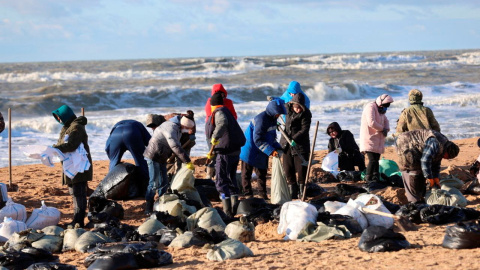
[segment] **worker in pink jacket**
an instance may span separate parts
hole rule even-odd
[[[389,122],[385,114],[390,104],[394,101],[392,97],[386,94],[384,94],[376,98],[375,102],[369,103],[364,107],[361,120],[360,135],[360,151],[368,156],[368,164],[366,170],[365,180],[368,186],[369,183],[377,181],[380,179],[379,172],[379,162],[380,156],[384,151],[385,138],[390,130]]]

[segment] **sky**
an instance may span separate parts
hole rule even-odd
[[[197,0],[0,0],[0,62],[24,62],[90,60],[143,59],[189,57],[280,55],[397,51],[460,49],[480,49],[480,0],[352,0]]]

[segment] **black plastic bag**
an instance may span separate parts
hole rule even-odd
[[[420,215],[420,211],[424,208],[428,207],[428,205],[427,204],[417,203],[409,203],[409,204],[401,206],[399,210],[394,213],[398,216],[406,217],[408,220],[414,223],[419,224],[423,223],[423,222]]]
[[[103,197],[109,199],[116,200],[120,200],[131,199],[140,196],[144,196],[146,189],[146,185],[142,182],[147,182],[149,179],[142,180],[135,165],[128,163],[120,163],[113,168],[105,177],[99,184],[90,197]]]
[[[213,244],[217,244],[227,239],[227,235],[223,232],[218,232],[212,229],[213,230],[208,231],[204,228],[198,227],[199,228],[195,228],[192,232],[194,237],[195,237],[205,242]]]
[[[145,250],[135,253],[135,257],[138,264],[139,264],[140,268],[154,268],[165,265],[172,264],[173,262],[173,258],[171,254],[165,251],[163,251],[156,249],[148,249],[150,250]]]
[[[447,226],[446,231],[442,245],[443,247],[453,249],[469,249],[476,248],[480,247],[480,222],[478,219],[477,221],[465,222],[460,222],[455,225],[451,226]]]
[[[452,206],[438,205],[431,205],[424,208],[420,211],[420,216],[422,221],[428,223],[437,225],[441,225],[450,223],[454,223],[462,221],[466,219],[465,212],[460,208]]]
[[[347,201],[344,197],[337,194],[338,193],[330,192],[326,192],[309,200],[308,203],[309,203],[316,207],[319,212],[324,212],[324,210],[320,211],[321,207],[323,209],[325,201],[337,201],[346,203]]]
[[[44,262],[40,263],[36,263],[29,266],[26,270],[76,270],[77,268],[76,266],[72,265],[65,264],[53,262],[49,262],[47,263]]]
[[[317,217],[317,221],[321,222],[329,226],[339,225],[343,225],[351,232],[349,233],[355,234],[362,233],[363,231],[362,227],[360,225],[357,220],[352,217],[344,215],[332,214],[328,212],[322,212],[324,213],[319,213]]]
[[[172,229],[180,228],[180,229],[184,230],[186,226],[186,222],[181,220],[183,218],[176,216],[169,215],[168,212],[156,211],[158,212],[155,212],[156,219],[169,228]]]
[[[344,184],[337,184],[335,188],[335,192],[341,196],[343,197],[348,196],[350,196],[356,193],[366,193],[367,191],[366,189],[358,187],[352,185]]]
[[[363,232],[360,239],[358,246],[362,251],[371,252],[377,252],[396,251],[410,247],[410,244],[403,235],[399,233],[395,233],[392,229],[388,229],[384,227],[380,226],[368,226]]]
[[[160,243],[166,246],[170,245],[170,244],[177,236],[177,232],[174,230],[166,228],[164,228],[157,231],[158,232],[156,233],[161,235],[159,242]]]
[[[90,270],[103,270],[132,269],[136,269],[140,268],[133,253],[93,253],[85,258],[84,265]]]
[[[325,190],[325,189],[320,186],[320,185],[310,182],[307,185],[306,193],[306,197],[314,197],[318,196],[326,191]],[[303,192],[302,190],[301,192]]]

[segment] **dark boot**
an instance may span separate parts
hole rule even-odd
[[[291,196],[292,201],[294,199],[298,199],[298,195],[299,191],[298,188],[299,188],[297,184],[296,183],[294,184],[288,185],[288,186]]]
[[[239,204],[239,199],[238,201],[239,196],[237,195],[231,195],[230,199],[231,199],[232,212],[233,216],[235,215]]]
[[[146,200],[145,214],[148,215],[149,215],[153,212],[154,200]]]
[[[300,184],[299,187],[299,198],[301,199],[303,198],[303,194],[305,186],[305,184]]]
[[[232,204],[230,198],[220,200],[222,201],[223,210],[228,217],[231,218],[233,217],[232,208]]]

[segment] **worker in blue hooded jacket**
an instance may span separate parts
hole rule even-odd
[[[246,141],[245,145],[241,148],[240,158],[242,166],[242,184],[245,197],[253,197],[253,192],[251,184],[251,178],[254,167],[257,169],[258,179],[260,185],[262,189],[260,194],[263,199],[268,199],[266,192],[266,179],[268,164],[268,160],[269,156],[280,156],[282,147],[276,140],[277,118],[282,114],[286,114],[285,102],[281,99],[276,98],[271,101],[268,104],[265,111],[257,115],[247,128],[245,132]]]

